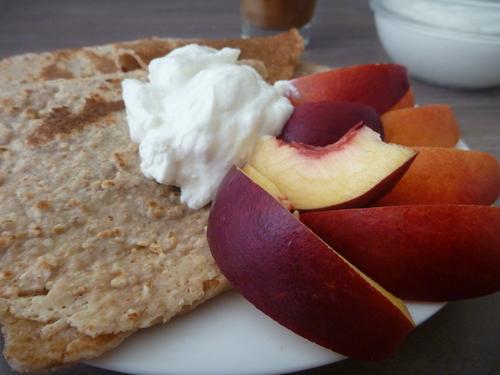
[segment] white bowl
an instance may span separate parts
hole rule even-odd
[[[428,82],[444,86],[459,88],[474,89],[490,87],[500,85],[500,35],[458,30],[424,23],[429,20],[418,21],[397,13],[382,1],[372,0],[371,6],[375,14],[375,21],[378,34],[382,44],[389,56],[397,63],[407,66],[411,75]],[[500,4],[491,5],[500,17]],[[469,6],[477,6],[471,1],[462,1]]]

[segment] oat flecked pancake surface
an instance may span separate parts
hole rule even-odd
[[[100,74],[107,74],[119,72],[126,72],[146,67],[153,58],[163,56],[175,48],[191,43],[196,43],[210,46],[215,48],[230,47],[241,49],[240,59],[250,59],[263,61],[268,71],[268,79],[272,82],[281,79],[287,79],[291,77],[303,51],[303,41],[296,29],[271,37],[267,37],[244,39],[224,39],[220,40],[204,39],[168,39],[154,38],[90,47],[60,50],[51,52],[31,53],[10,57],[0,60],[0,87],[9,87],[20,84],[29,84],[48,80],[90,77]]]
[[[206,242],[205,230],[208,208],[193,212],[180,203],[178,190],[145,179],[139,169],[137,146],[130,142],[121,97],[120,83],[123,77],[119,75],[105,79],[62,80],[31,86],[7,97],[0,96],[0,116],[2,123],[0,185],[0,247],[2,251],[0,274],[1,321],[6,339],[5,356],[16,369],[32,371],[92,357],[118,344],[122,339],[135,330],[163,322],[213,296],[228,286],[212,258]]]
[[[0,321],[5,339],[4,354],[11,366],[20,371],[36,371],[74,363],[95,357],[115,347],[136,330],[164,322],[179,314],[190,310],[230,287],[210,255],[205,233],[208,209],[190,210],[180,203],[178,189],[146,180],[140,171],[137,147],[130,140],[121,97],[121,81],[126,77],[146,79],[143,69],[126,73],[99,74],[88,78],[43,80],[39,77],[26,78],[40,82],[14,84],[4,75],[0,75],[10,90],[0,90],[0,240]],[[264,67],[270,81],[273,73],[283,67],[280,78],[290,78],[301,51],[293,46],[295,56]],[[2,72],[17,60],[14,56],[9,63],[0,62]],[[85,72],[89,65],[82,60],[80,66]],[[32,68],[28,65],[19,67],[27,71]],[[258,69],[263,64],[255,60]]]

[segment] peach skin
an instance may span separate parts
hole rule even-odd
[[[459,128],[455,117],[450,107],[446,105],[430,105],[414,108],[407,108],[389,111],[381,116],[385,134],[385,141],[407,146],[453,147],[455,146],[459,139]]]
[[[235,288],[256,307],[279,323],[298,334],[329,349],[351,357],[367,360],[381,360],[393,353],[413,327],[413,322],[403,302],[386,291],[339,255],[304,225],[275,199],[256,184],[240,170],[233,168],[224,179],[213,202],[208,221],[207,237],[211,252],[221,270]]]
[[[495,157],[487,153],[472,151],[467,151],[449,148],[415,147],[419,153],[405,174],[388,194],[372,204],[372,206],[379,206],[425,204],[474,204],[489,205],[495,202],[500,192],[500,171],[499,164]]]
[[[321,102],[307,103],[296,106],[291,116],[286,123],[283,128],[279,138],[288,143],[295,142],[302,143],[313,146],[326,146],[336,142],[340,139],[355,125],[361,122],[381,135],[381,139],[384,140],[383,126],[381,122],[380,117],[372,107],[356,103],[348,102],[342,102],[320,101]]]
[[[500,208],[474,205],[414,205],[325,211],[300,214],[300,218],[310,229],[349,261],[392,293],[401,298],[422,301],[442,301],[478,297],[500,290]]]
[[[292,80],[292,84],[296,87],[298,93],[290,98],[294,105],[310,102],[327,101],[345,101],[368,105],[372,107],[380,114],[384,113],[392,109],[413,106],[414,103],[406,68],[400,65],[392,64],[366,64],[368,65],[350,66],[313,74]]]

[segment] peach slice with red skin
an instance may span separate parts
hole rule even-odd
[[[246,164],[241,170],[246,175],[256,184],[265,190],[272,196],[282,204],[282,206],[289,210],[293,210],[293,205],[288,199],[288,197],[279,190],[274,183],[273,183],[249,164]]]
[[[375,131],[380,134],[382,139],[384,139],[384,134],[383,127],[378,114],[372,107],[356,103],[346,102],[338,102],[322,101],[320,102],[300,104],[294,108],[294,111],[281,132],[279,138],[286,142],[297,142],[315,146],[326,146],[336,142],[344,136],[352,127],[361,122]]]
[[[292,104],[297,105],[310,102],[327,101],[345,101],[363,104],[373,107],[380,114],[395,109],[414,106],[414,101],[406,68],[396,64],[367,64],[340,68],[297,78],[291,81],[297,90],[297,95],[291,95]]]
[[[393,353],[413,327],[413,322],[402,301],[388,293],[330,248],[275,199],[238,169],[233,168],[224,179],[213,202],[209,217],[207,235],[211,251],[220,269],[234,287],[256,307],[279,323],[300,335],[325,347],[351,357],[366,360],[381,360]]]
[[[500,192],[500,169],[498,161],[494,156],[487,153],[472,151],[467,151],[449,148],[425,147],[417,147],[418,155],[405,174],[388,194],[371,205],[376,206],[427,204],[476,204],[489,205],[495,202]]]
[[[273,137],[261,137],[249,161],[250,165],[274,184],[281,193],[286,197],[294,209],[302,210],[321,209],[333,207],[358,207],[374,200],[383,195],[393,187],[409,167],[416,154],[413,150],[397,145],[387,144],[381,141],[379,134],[367,127],[360,124],[354,127],[337,142],[326,147],[315,147],[297,143],[288,144]]]
[[[387,142],[395,143],[407,146],[448,147],[454,147],[459,139],[459,128],[455,117],[450,107],[446,105],[429,105],[420,107],[395,110],[383,114],[381,118]]]
[[[495,207],[471,205],[416,205],[325,211],[300,214],[300,218],[310,229],[349,261],[392,293],[401,298],[423,301],[442,301],[478,297],[500,290],[500,208]]]

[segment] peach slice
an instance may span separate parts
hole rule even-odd
[[[450,107],[446,105],[430,105],[421,107],[393,110],[382,115],[381,119],[384,127],[387,142],[395,143],[408,146],[454,147],[459,139],[459,128],[455,117]]]
[[[499,164],[495,157],[487,153],[446,148],[416,148],[420,153],[402,178],[390,192],[379,200],[373,203],[373,206],[405,205],[420,204],[478,204],[489,205],[496,201],[500,192],[500,171]]]
[[[414,300],[441,301],[476,297],[500,291],[500,208],[474,205],[416,205],[340,210],[305,213],[300,215],[302,222],[349,261],[388,290],[401,298]]]
[[[282,204],[282,206],[289,210],[293,210],[293,207],[287,196],[280,191],[276,186],[276,185],[250,165],[251,164],[246,164],[241,170],[255,183],[265,190],[277,200]]]
[[[325,146],[334,143],[344,136],[353,126],[361,122],[381,135],[384,140],[383,128],[380,118],[375,110],[371,107],[357,103],[343,102],[335,102],[323,101],[314,103],[306,103],[296,106],[293,113],[285,125],[281,133],[279,138],[287,142],[299,142],[314,146]]]
[[[383,143],[380,139],[380,135],[369,128],[361,124],[354,127],[336,143],[323,147],[315,147],[297,143],[288,144],[273,137],[267,136],[260,139],[249,161],[250,165],[271,181],[287,197],[294,209],[306,210],[333,207],[352,207],[361,206],[387,193],[403,175],[416,155],[415,151],[401,146]]]
[[[213,202],[209,217],[207,235],[211,252],[221,270],[235,288],[256,307],[282,325],[302,336],[325,347],[351,357],[367,360],[381,360],[394,352],[413,327],[413,322],[403,302],[383,289],[330,248],[276,200],[238,169],[233,168],[224,179]]]
[[[413,95],[410,89],[410,84],[406,68],[400,65],[392,64],[369,64],[364,65],[345,67],[297,78],[292,81],[297,90],[297,95],[291,98],[292,102],[297,105],[309,102],[328,101],[345,101],[363,104],[371,106],[380,114],[384,113],[392,109],[410,107],[414,105]]]
[[[410,87],[406,94],[392,107],[388,110],[391,111],[396,110],[404,108],[410,108],[415,106],[415,100],[412,88]]]

